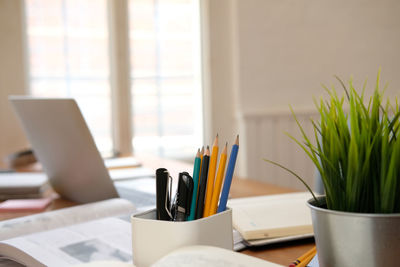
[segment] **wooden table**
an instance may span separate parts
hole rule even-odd
[[[294,260],[314,246],[314,239],[307,239],[305,240],[295,241],[273,245],[270,245],[247,249],[243,250],[242,253],[287,266]],[[249,179],[243,179],[236,177],[233,180],[230,193],[233,198],[255,196],[284,193],[295,192],[295,190],[257,181]],[[163,159],[145,158],[140,157],[139,159],[143,162],[145,166],[150,168],[167,167],[173,177],[177,177],[177,173],[181,171],[186,171],[191,172],[192,165],[186,163]],[[46,194],[55,198],[51,205],[47,209],[47,211],[59,209],[76,205],[76,203],[61,198],[50,189]],[[4,213],[0,215],[0,220],[4,220],[32,214],[33,213]],[[40,166],[34,165],[23,170],[36,170],[40,169]]]

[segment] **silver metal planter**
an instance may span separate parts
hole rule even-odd
[[[312,220],[318,255],[319,266],[323,267],[338,266],[342,267],[369,266],[379,267],[384,266],[400,266],[400,214],[373,214],[342,212],[325,209],[317,206],[314,199],[310,199],[307,204],[311,209]],[[325,203],[325,197],[318,197],[320,203]]]

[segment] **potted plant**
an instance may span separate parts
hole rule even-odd
[[[383,94],[379,87],[379,72],[375,90],[371,99],[366,99],[364,94],[365,84],[361,94],[357,93],[350,80],[348,89],[339,79],[345,91],[344,96],[339,97],[334,89],[325,88],[329,94],[330,100],[325,102],[322,98],[316,105],[321,117],[319,122],[313,121],[314,137],[308,137],[292,111],[301,132],[303,140],[298,140],[289,135],[305,152],[312,161],[320,174],[325,188],[325,196],[316,197],[306,183],[297,174],[280,164],[266,160],[287,170],[300,179],[307,187],[314,196],[307,202],[311,209],[311,213],[320,266],[398,266],[399,262],[397,253],[400,249],[400,112],[397,100],[391,105],[390,101],[383,100]]]

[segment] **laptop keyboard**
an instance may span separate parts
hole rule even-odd
[[[126,199],[132,202],[138,208],[146,206],[155,206],[156,204],[156,198],[155,194],[150,194],[142,191],[120,187],[116,187],[117,191],[121,198]]]
[[[144,178],[142,179],[135,179],[127,181],[114,182],[115,186],[120,197],[126,199],[130,201],[139,209],[143,207],[156,206],[155,182],[155,178]]]

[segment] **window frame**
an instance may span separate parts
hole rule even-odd
[[[113,151],[109,151],[114,155],[134,155],[133,141],[135,125],[133,125],[132,116],[133,109],[132,104],[132,84],[130,54],[129,4],[129,0],[106,0],[106,7],[107,11],[106,15],[108,32],[109,82],[111,98],[110,101],[111,108],[110,112],[111,118],[111,140]],[[204,121],[204,116],[205,108],[204,104],[203,75],[203,48],[202,36],[203,30],[201,18],[202,14],[202,5],[200,0],[198,0],[199,37],[198,38],[199,54],[198,61],[198,77],[195,78],[199,83],[195,95],[199,96],[201,111],[201,138],[204,142],[204,135],[206,128]],[[29,57],[28,40],[24,44],[27,52],[27,68],[28,94],[32,93],[30,86],[31,78],[29,72]],[[27,31],[28,27],[26,18],[27,16],[27,8],[24,0],[24,14],[25,36],[29,35]]]
[[[131,120],[131,115],[132,111],[131,100],[130,56],[129,37],[129,0],[120,0],[118,1],[107,1],[109,38],[110,72],[111,105],[112,131],[112,137],[113,149],[116,154],[129,155],[133,154],[133,148],[132,141],[134,129]]]

